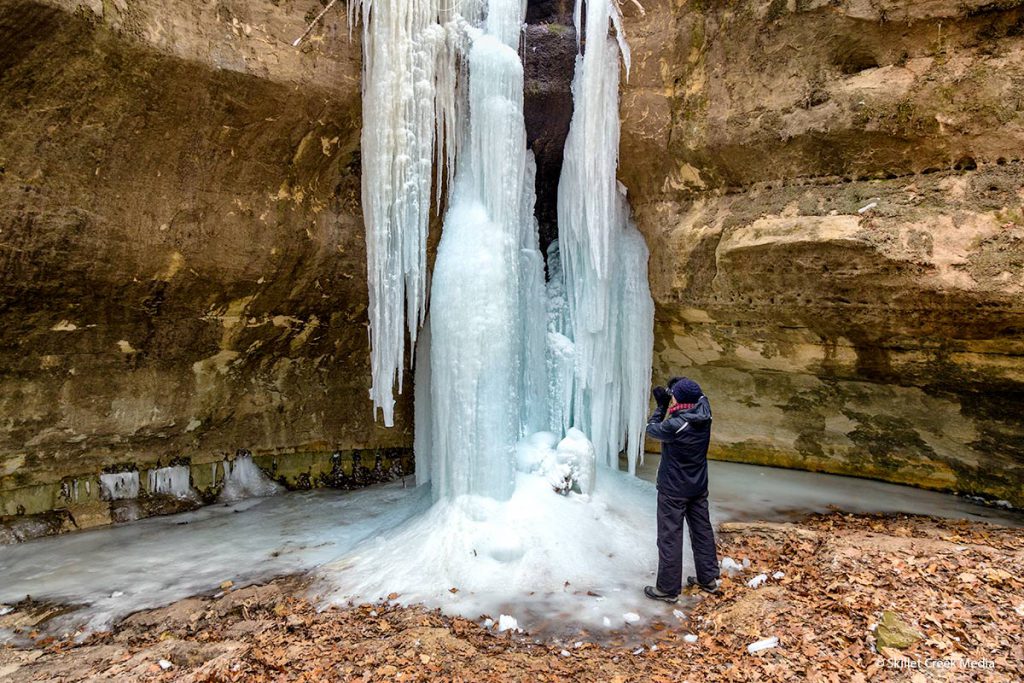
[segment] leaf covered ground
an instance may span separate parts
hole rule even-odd
[[[686,603],[684,617],[594,639],[497,634],[467,619],[446,617],[430,610],[378,604],[319,610],[305,598],[308,586],[298,576],[187,601],[130,616],[112,633],[98,634],[79,644],[38,637],[32,647],[0,649],[0,680],[33,681],[136,680],[171,681],[838,681],[1024,680],[1024,530],[922,517],[851,516],[837,513],[810,517],[799,522],[725,524],[719,533],[721,555],[750,561],[750,568],[724,580],[722,595]],[[900,649],[880,646],[878,626],[885,612],[914,637]],[[32,637],[33,615],[46,611],[39,604],[22,604],[6,621]],[[749,655],[747,645],[770,636],[780,639],[777,646]],[[746,584],[761,572],[769,578],[756,589]]]

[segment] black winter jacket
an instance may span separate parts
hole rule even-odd
[[[707,452],[710,440],[712,417],[710,404],[706,396],[702,396],[692,409],[678,411],[665,418],[666,409],[657,408],[648,421],[646,432],[648,436],[662,443],[661,450],[662,455],[657,478],[657,487],[660,493],[673,498],[688,498],[707,494],[708,484]]]

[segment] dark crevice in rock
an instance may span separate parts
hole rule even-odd
[[[566,0],[553,0],[545,2],[530,2],[527,20],[546,23],[529,23],[524,29],[523,42],[523,56],[525,76],[524,111],[528,147],[534,151],[537,164],[535,213],[540,226],[540,238],[542,253],[546,253],[548,245],[557,238],[557,189],[562,166],[564,148],[573,110],[571,86],[575,66],[576,48],[575,31],[571,24],[571,3]]]
[[[568,25],[572,23],[572,16],[574,4],[573,0],[528,0],[526,19],[526,24],[558,23]]]

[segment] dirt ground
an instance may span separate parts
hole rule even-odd
[[[750,561],[750,568],[724,580],[722,595],[698,600],[683,618],[670,624],[651,624],[595,642],[493,633],[474,622],[423,609],[378,604],[320,611],[303,597],[309,588],[301,577],[286,577],[264,585],[224,591],[219,597],[197,597],[129,617],[111,633],[98,634],[79,644],[39,637],[32,629],[47,608],[24,603],[5,619],[36,640],[32,648],[0,648],[0,680],[21,681],[556,681],[839,681],[1024,680],[1024,530],[922,517],[853,516],[836,513],[810,517],[797,523],[724,524],[719,535],[721,555]],[[749,655],[747,645],[774,636],[778,646]],[[762,572],[770,578],[756,589],[746,583]]]

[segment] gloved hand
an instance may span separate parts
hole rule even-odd
[[[671,399],[671,394],[665,387],[659,386],[655,386],[652,391],[653,396],[659,408],[663,410],[667,409]]]

